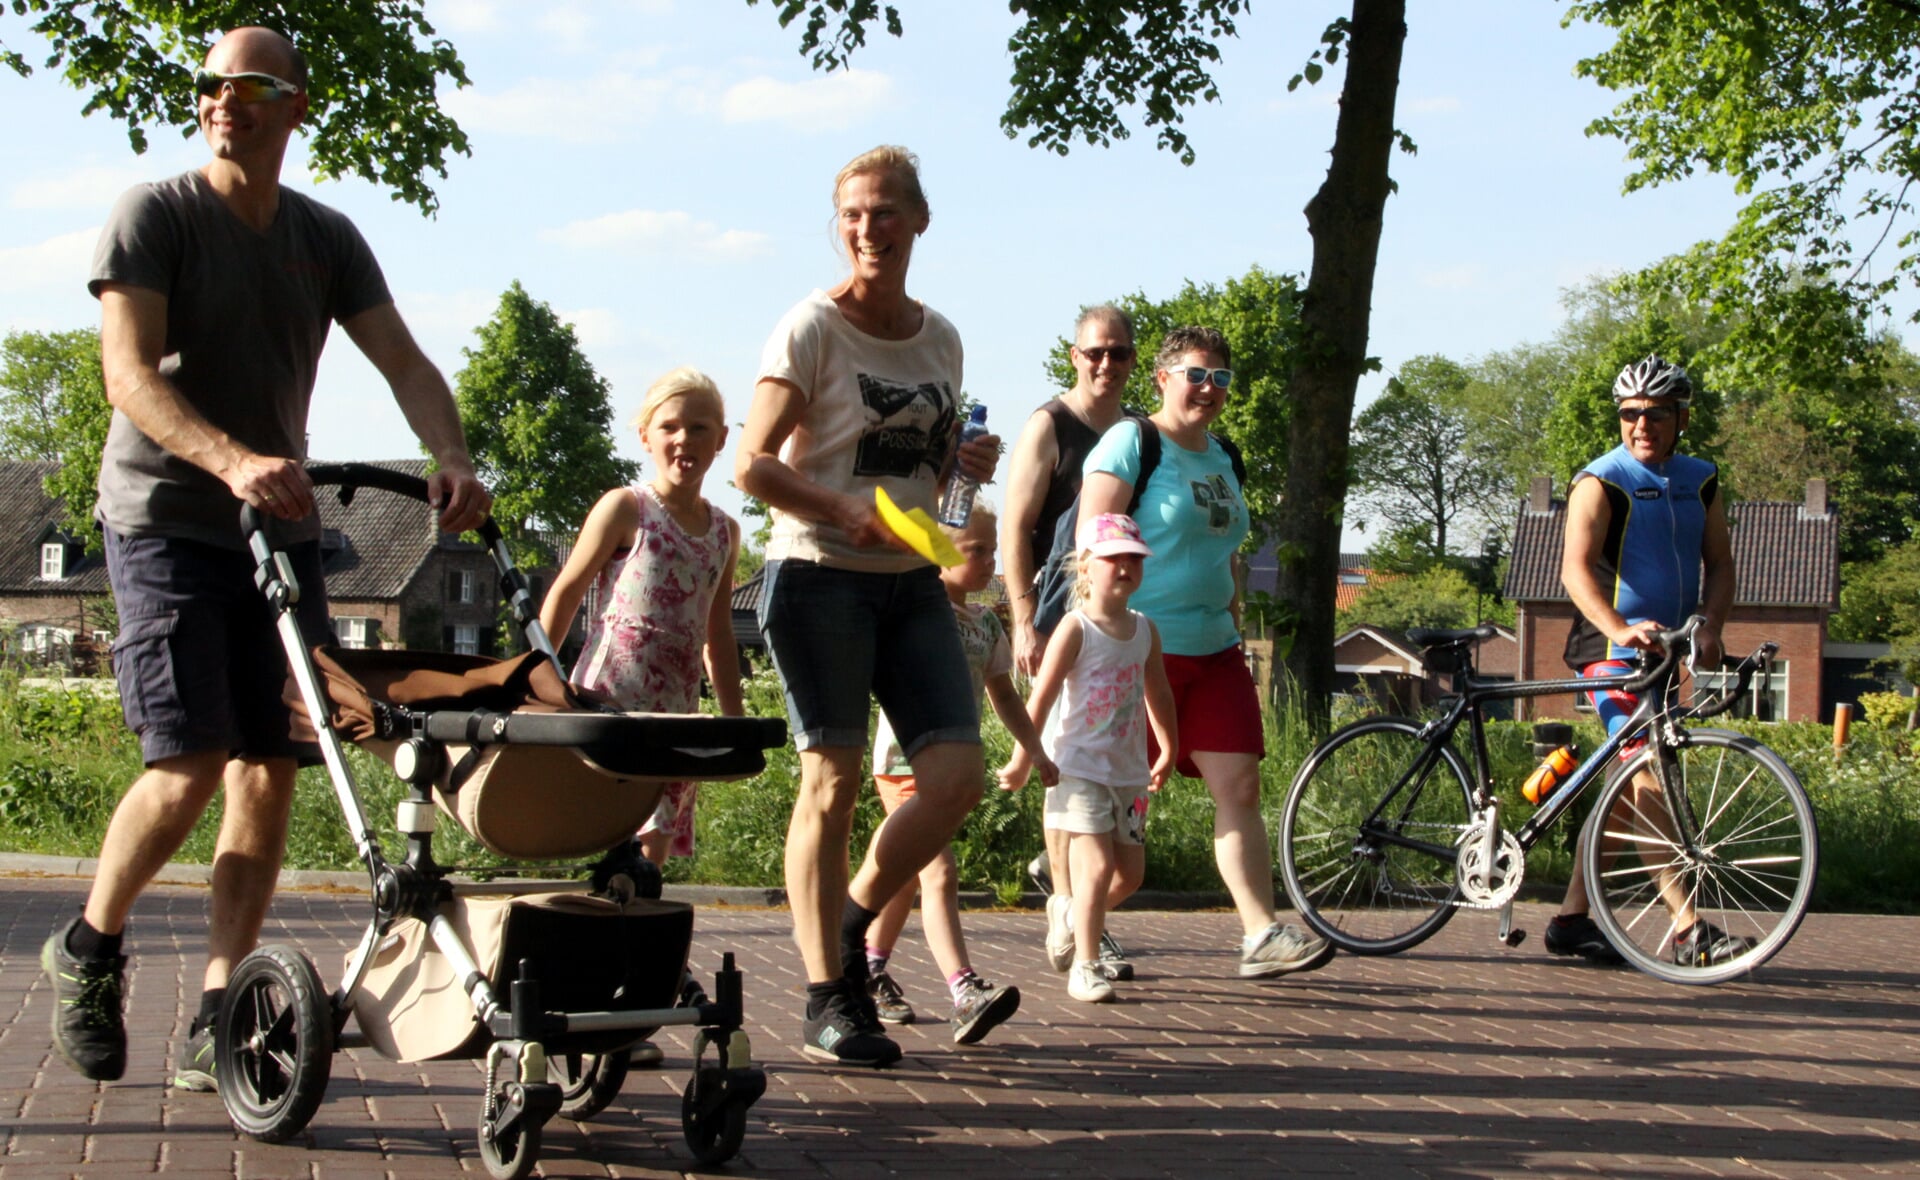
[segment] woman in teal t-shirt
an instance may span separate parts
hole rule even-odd
[[[1161,634],[1166,668],[1176,701],[1178,744],[1176,766],[1184,776],[1203,778],[1215,803],[1215,859],[1244,927],[1239,973],[1246,977],[1267,977],[1320,967],[1332,957],[1332,945],[1274,917],[1271,847],[1260,809],[1259,762],[1266,750],[1259,698],[1246,663],[1238,628],[1238,549],[1249,529],[1249,514],[1230,459],[1208,430],[1224,408],[1232,383],[1229,343],[1216,329],[1185,326],[1166,334],[1156,358],[1154,379],[1163,401],[1149,421],[1161,436],[1160,459],[1147,481],[1134,516],[1152,553],[1130,605],[1153,620]],[[1125,421],[1105,434],[1086,460],[1079,510],[1082,522],[1102,513],[1127,511],[1140,470],[1142,426]]]

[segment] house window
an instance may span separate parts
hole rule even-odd
[[[1780,720],[1784,717],[1789,698],[1788,693],[1789,661],[1777,660],[1772,664],[1770,675],[1763,680],[1756,674],[1747,693],[1727,715],[1764,721]],[[1721,691],[1737,680],[1730,671],[1696,672],[1695,700]]]
[[[110,647],[114,638],[114,634],[111,630],[97,629],[92,632],[92,642],[96,649],[104,651]]]
[[[41,578],[45,580],[59,580],[65,577],[66,557],[66,545],[61,542],[48,542],[41,545]]]
[[[1364,573],[1343,572],[1338,575],[1338,583],[1342,585],[1363,586],[1367,584],[1368,578]]]
[[[475,601],[475,578],[472,571],[455,569],[448,572],[448,602],[466,605]]]
[[[480,655],[480,628],[473,625],[456,625],[452,628],[453,634],[452,650],[457,654],[472,655]]]
[[[378,629],[378,620],[370,617],[341,617],[334,620],[335,631],[341,647],[352,649],[362,649],[374,647]]]
[[[22,655],[42,659],[63,659],[68,654],[74,634],[69,630],[44,624],[33,624],[21,627],[18,632],[19,651]]]

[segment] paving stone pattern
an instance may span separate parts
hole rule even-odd
[[[1781,957],[1754,980],[1690,989],[1549,957],[1539,945],[1546,907],[1523,907],[1534,936],[1515,951],[1497,946],[1491,916],[1467,913],[1422,948],[1394,958],[1339,957],[1322,972],[1266,983],[1235,975],[1235,921],[1229,913],[1122,913],[1114,930],[1137,956],[1140,975],[1111,1006],[1076,1004],[1043,960],[1041,916],[1030,912],[969,913],[966,926],[977,965],[1025,995],[1021,1012],[978,1047],[952,1045],[937,974],[911,923],[894,967],[924,1021],[898,1032],[907,1058],[891,1071],[839,1071],[802,1059],[797,1047],[802,982],[785,912],[705,906],[698,911],[695,962],[708,970],[731,948],[747,973],[748,1026],[771,1084],[750,1115],[746,1147],[725,1173],[745,1177],[1200,1177],[1254,1175],[1864,1176],[1920,1175],[1920,919],[1815,914]],[[216,1097],[167,1091],[168,1063],[196,1003],[205,923],[205,891],[156,886],[135,911],[128,1006],[132,1038],[127,1078],[101,1087],[72,1074],[50,1051],[48,994],[36,961],[42,940],[81,903],[84,881],[0,879],[0,1179],[147,1176],[322,1180],[485,1176],[474,1145],[482,1081],[474,1062],[398,1065],[350,1043],[335,1056],[326,1100],[307,1132],[291,1145],[263,1145],[234,1134]],[[548,1177],[651,1177],[689,1174],[677,1097],[687,1078],[688,1040],[671,1031],[665,1068],[634,1073],[615,1105],[589,1124],[549,1123],[540,1169]],[[266,937],[310,952],[331,985],[369,910],[363,895],[288,891],[277,898]]]

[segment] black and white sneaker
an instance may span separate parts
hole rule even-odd
[[[87,1078],[98,1081],[116,1081],[123,1075],[126,1061],[126,1039],[123,1008],[125,955],[99,959],[78,959],[67,950],[67,938],[77,919],[55,931],[43,945],[41,959],[53,996],[51,1019],[55,1051],[67,1064]]]
[[[1027,870],[1030,879],[1042,894],[1050,895],[1054,892],[1051,878],[1050,863],[1047,852],[1043,851],[1028,863]]]
[[[1722,964],[1750,950],[1756,945],[1754,940],[1730,934],[1703,919],[1697,919],[1691,928],[1683,934],[1676,934],[1673,947],[1674,962],[1678,965],[1704,967]]]
[[[891,1024],[912,1024],[915,1020],[915,1012],[898,984],[887,971],[883,970],[871,976],[866,983],[867,993],[875,1008],[879,1021]]]
[[[864,993],[855,996],[844,990],[832,995],[820,1015],[803,1018],[803,1053],[808,1057],[833,1064],[869,1067],[884,1067],[898,1062],[902,1055],[901,1049],[885,1032]]]

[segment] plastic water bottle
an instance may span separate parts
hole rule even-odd
[[[944,490],[939,506],[938,518],[941,524],[957,529],[965,528],[970,518],[978,485],[976,481],[964,474],[956,458],[955,465]],[[962,427],[959,440],[960,447],[988,433],[986,422],[987,408],[982,404],[974,404],[968,421]]]
[[[1529,803],[1537,805],[1543,803],[1576,767],[1577,762],[1571,749],[1564,745],[1553,750],[1523,784],[1522,793]]]

